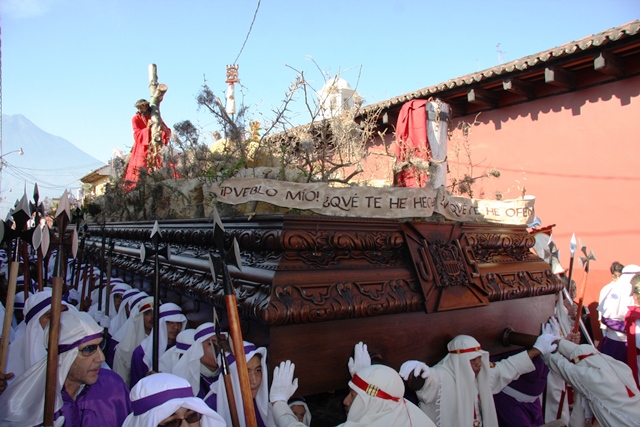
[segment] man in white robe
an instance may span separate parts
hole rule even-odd
[[[496,427],[498,423],[493,396],[518,377],[535,369],[532,359],[543,353],[551,352],[556,347],[552,342],[558,338],[549,333],[540,335],[532,348],[504,359],[491,366],[489,360],[489,353],[483,350],[477,340],[467,335],[459,335],[449,342],[447,346],[449,354],[436,365],[430,368],[422,362],[413,360],[405,362],[400,369],[400,375],[406,380],[417,380],[419,387],[416,391],[420,408],[440,427],[457,426]],[[420,387],[420,379],[425,380]]]
[[[558,351],[554,353],[543,355],[545,362],[551,370],[560,374],[574,389],[574,403],[569,426],[574,427],[584,427],[592,425],[593,416],[602,427],[640,427],[640,392],[636,385],[630,368],[625,364],[607,355],[598,352],[593,346],[585,344],[581,345],[563,339],[558,342]]]

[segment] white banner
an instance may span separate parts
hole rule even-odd
[[[463,222],[471,221],[494,222],[508,224],[527,224],[535,218],[534,205],[535,199],[531,195],[525,198],[501,201],[472,199],[448,195],[443,186],[439,189],[394,187],[390,188],[364,187],[348,187],[336,188],[324,183],[297,183],[265,179],[241,179],[233,178],[212,186],[209,190],[217,196],[218,201],[232,205],[255,201],[261,201],[282,207],[311,210],[316,213],[331,216],[368,217],[375,218],[427,218],[438,212],[448,219]]]

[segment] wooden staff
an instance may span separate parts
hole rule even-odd
[[[43,427],[52,427],[54,423],[57,377],[59,332],[61,308],[62,304],[62,290],[64,282],[63,274],[64,270],[63,266],[66,261],[64,245],[66,228],[69,223],[70,216],[70,212],[67,192],[65,191],[59,203],[55,219],[58,235],[58,247],[56,263],[56,267],[52,283],[51,314],[49,333],[49,343],[48,348],[45,392],[44,409],[44,416]]]
[[[591,260],[596,260],[596,258],[592,251],[588,255],[586,246],[581,243],[581,249],[585,256],[580,258],[581,262],[584,267],[584,273],[582,278],[582,282],[576,315],[572,332],[575,334],[579,331],[581,317],[583,306],[585,291],[586,291],[587,279]]]
[[[246,427],[257,427],[257,423],[256,419],[248,374],[247,362],[244,350],[244,343],[241,329],[236,297],[228,270],[227,263],[228,256],[232,255],[237,267],[241,268],[238,245],[236,240],[233,241],[233,252],[227,253],[224,248],[224,228],[217,211],[214,206],[214,224],[213,238],[214,244],[218,250],[218,255],[210,253],[211,260],[217,266],[217,270],[221,272],[223,279],[223,284],[229,323],[230,333],[233,343],[241,391]]]
[[[7,291],[4,321],[2,332],[2,338],[0,348],[0,373],[5,373],[8,351],[10,331],[12,320],[12,316],[14,309],[14,305],[17,283],[17,278],[19,267],[19,262],[17,258],[17,252],[15,252],[14,257],[11,261],[9,269],[9,279]],[[4,223],[2,223],[2,231],[4,235]]]
[[[114,241],[110,240],[108,252],[107,267],[106,295],[105,308],[105,312],[108,317],[110,313],[110,305],[111,287],[112,265],[112,260],[114,248]],[[105,336],[108,337],[108,328],[104,328],[106,333]]]
[[[226,340],[221,333],[216,308],[213,313],[215,329],[218,344],[217,349],[217,353],[219,354],[221,361],[221,369],[225,386],[226,395],[233,427],[238,427],[240,426],[234,392],[233,387],[233,381],[230,374],[228,361],[227,361],[225,348]]]
[[[99,281],[98,302],[98,311],[102,311],[102,301],[104,281],[104,262],[105,254],[106,238],[105,227],[105,223],[103,220],[102,229],[102,237],[100,257],[100,277]]]

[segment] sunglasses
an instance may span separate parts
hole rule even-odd
[[[186,417],[179,419],[175,419],[167,422],[163,424],[159,424],[158,427],[180,427],[183,420],[190,424],[195,423],[201,420],[202,414],[195,412],[190,412]]]
[[[91,356],[97,352],[98,348],[101,350],[104,350],[106,346],[106,340],[103,339],[99,344],[88,345],[83,348],[84,349],[79,349],[79,351],[84,357],[88,357]]]

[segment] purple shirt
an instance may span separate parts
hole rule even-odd
[[[507,394],[501,392],[494,395],[494,401],[500,427],[510,427],[514,426],[525,427],[536,427],[544,424],[544,415],[539,397],[532,402],[522,402]],[[540,356],[531,360],[535,366],[535,370],[526,374],[521,375],[519,378],[509,383],[508,387],[528,396],[534,397],[539,396],[545,389],[549,370]]]
[[[132,389],[138,381],[144,377],[149,372],[149,368],[144,361],[144,350],[141,344],[134,351],[132,355],[130,373],[130,379],[129,384]]]
[[[84,387],[74,401],[63,388],[62,392],[63,406],[60,413],[65,417],[64,427],[110,427],[121,426],[128,415],[132,410],[129,395],[129,391],[121,377],[112,371],[100,368],[98,380],[95,384]]]

